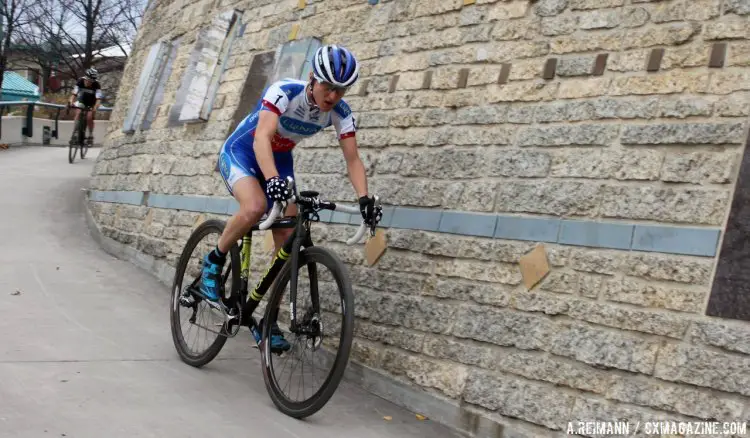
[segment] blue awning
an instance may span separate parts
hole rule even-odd
[[[21,100],[36,101],[40,99],[39,87],[26,79],[17,73],[12,71],[5,71],[4,73],[2,89],[2,101],[8,101]]]

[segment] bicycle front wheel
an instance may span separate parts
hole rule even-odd
[[[74,162],[78,146],[69,145],[69,156],[68,154],[69,162],[72,164]]]
[[[272,296],[266,307],[262,328],[261,350],[264,356],[263,367],[264,380],[271,399],[280,411],[294,418],[304,418],[317,412],[328,402],[338,387],[346,369],[353,339],[354,319],[354,304],[352,288],[344,263],[331,251],[318,247],[309,247],[299,252],[298,283],[295,304],[298,329],[293,332],[289,331],[291,299],[290,295],[291,261],[285,264],[276,282]],[[282,354],[274,352],[272,336],[279,334],[279,328],[291,346],[290,350]],[[302,383],[302,388],[292,389],[293,383]],[[314,388],[317,382],[321,382],[320,388]]]
[[[78,123],[78,142],[80,149],[79,151],[81,160],[84,159],[88,148],[86,141],[85,133],[87,124],[86,122],[87,118],[85,113],[82,112],[79,118]]]

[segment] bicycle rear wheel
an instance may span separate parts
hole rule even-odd
[[[204,256],[215,247],[225,226],[224,222],[217,220],[208,220],[200,225],[191,235],[186,244],[177,265],[172,290],[172,297],[170,311],[170,322],[173,340],[176,350],[184,362],[195,367],[201,367],[213,360],[222,349],[228,337],[236,335],[227,331],[225,317],[190,290],[200,286],[200,278]],[[227,302],[239,292],[240,278],[240,254],[236,244],[230,248],[228,262],[223,271],[220,292],[223,302]],[[192,334],[196,334],[196,339],[192,341],[186,339]],[[226,285],[227,280],[231,280],[231,286]],[[188,305],[187,301],[193,301],[193,305]],[[197,343],[203,347],[196,347]]]
[[[263,374],[267,390],[276,407],[285,414],[295,418],[302,418],[312,415],[322,408],[333,395],[341,381],[347,365],[353,340],[354,318],[354,300],[350,281],[343,262],[331,251],[318,247],[309,247],[299,252],[299,271],[306,267],[308,272],[299,272],[297,292],[294,305],[297,310],[297,323],[300,328],[295,334],[288,330],[290,317],[289,286],[291,275],[291,262],[286,263],[278,278],[271,298],[266,306],[262,329],[261,349],[263,353]],[[305,387],[305,381],[315,384],[316,379],[323,382],[318,390],[313,389],[308,392],[303,387],[301,399],[285,392],[286,387],[292,383],[293,377],[289,376],[288,385],[283,375],[287,368],[290,373],[301,367],[301,375],[298,379]],[[286,354],[275,356],[271,349],[271,337],[274,323],[278,323],[292,347]],[[317,367],[323,368],[328,364],[332,367],[327,374],[316,374]],[[289,359],[300,358],[302,363],[289,366]],[[275,358],[280,358],[283,363],[275,364]],[[304,360],[313,355],[309,362]],[[300,388],[295,393],[300,395]]]

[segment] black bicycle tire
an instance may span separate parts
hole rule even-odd
[[[307,400],[300,402],[293,402],[289,400],[281,393],[273,377],[272,360],[263,360],[263,373],[265,385],[271,399],[278,409],[286,415],[299,419],[313,415],[325,406],[338,388],[347,367],[352,345],[354,333],[354,298],[350,279],[345,265],[335,253],[322,247],[313,246],[302,250],[299,254],[299,269],[306,267],[309,261],[326,266],[331,272],[338,286],[339,292],[344,302],[344,317],[342,321],[338,351],[331,371],[320,389]],[[270,353],[270,342],[266,335],[270,333],[273,321],[270,315],[271,310],[277,306],[285,288],[291,277],[291,263],[286,263],[279,274],[272,295],[267,304],[264,317],[264,323],[262,329],[261,350],[265,358]],[[298,289],[297,294],[303,293],[302,289]]]
[[[73,144],[69,144],[69,153],[68,156],[70,165],[75,161],[75,157],[78,150],[80,146],[80,116],[74,121],[74,131],[71,137],[75,140],[71,140]]]
[[[179,305],[176,301],[181,293],[182,285],[181,281],[187,267],[188,262],[193,251],[202,238],[214,231],[221,234],[226,224],[223,220],[210,219],[204,222],[193,231],[185,245],[178,261],[172,286],[172,292],[170,304],[170,324],[174,346],[183,362],[194,367],[199,368],[212,361],[222,349],[228,338],[223,335],[218,335],[216,339],[203,354],[195,356],[188,353],[184,348],[178,336],[182,333],[179,329],[179,322],[176,317],[175,306]],[[230,257],[232,281],[232,294],[237,294],[240,283],[240,255],[237,245],[232,245],[229,252]]]
[[[86,152],[83,150],[89,150],[86,144],[86,140],[85,135],[87,124],[85,121],[79,121],[79,135],[78,135],[80,147],[79,156],[84,160]],[[81,118],[87,118],[87,112],[82,112],[81,114],[83,117]]]

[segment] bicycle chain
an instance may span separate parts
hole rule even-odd
[[[208,304],[209,309],[221,310],[224,321],[222,325],[226,332],[227,323],[232,319],[236,319],[237,323],[235,329],[231,332],[223,333],[202,325],[196,322],[191,323],[196,326],[215,334],[229,338],[235,337],[240,332],[242,317],[242,305],[237,306],[238,313],[235,318],[227,313],[226,308],[223,304],[224,303],[215,305]],[[187,294],[190,295],[190,292],[186,290],[183,295]],[[197,306],[198,303],[194,301],[193,306]],[[195,300],[195,297],[190,296],[191,299]],[[193,309],[194,313],[197,310]]]

